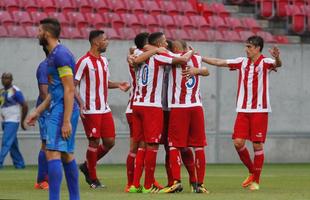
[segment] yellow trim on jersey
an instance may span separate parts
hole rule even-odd
[[[60,67],[57,69],[59,74],[60,79],[61,78],[67,76],[73,76],[73,73],[71,67],[67,66],[63,66],[61,67]]]

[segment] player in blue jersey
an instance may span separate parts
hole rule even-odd
[[[13,77],[11,73],[3,73],[1,77],[1,81],[4,88],[0,89],[0,106],[2,122],[2,128],[3,132],[1,148],[0,155],[0,168],[2,168],[5,157],[10,152],[15,168],[20,169],[25,168],[24,160],[18,146],[17,134],[19,123],[24,121],[28,111],[28,107],[23,95],[19,88],[12,84],[13,80]],[[22,129],[25,130],[23,123],[22,123],[21,124]],[[22,107],[22,113],[20,108],[20,107]]]
[[[38,166],[37,181],[35,184],[34,188],[37,189],[41,189],[45,190],[49,188],[47,177],[48,175],[48,171],[46,155],[45,150],[46,152],[46,120],[48,113],[46,109],[40,116],[38,119],[39,129],[40,129],[41,147],[38,157]],[[48,94],[48,66],[47,59],[46,57],[39,65],[36,72],[37,84],[38,82],[39,95],[37,99],[36,106],[37,107],[42,103],[47,96]],[[43,45],[43,50],[47,58],[48,55],[48,51],[47,48]]]
[[[36,120],[45,109],[49,108],[49,114],[46,121],[47,125],[46,152],[48,163],[49,198],[51,200],[60,200],[60,191],[62,179],[62,166],[63,166],[69,192],[70,200],[79,200],[80,198],[79,192],[78,169],[73,153],[74,152],[76,128],[78,123],[79,111],[78,106],[74,99],[74,80],[73,82],[75,61],[73,55],[65,46],[61,45],[58,41],[61,29],[60,24],[57,19],[47,18],[40,21],[38,32],[38,37],[40,44],[47,47],[49,54],[47,58],[48,68],[48,88],[49,94],[45,100],[29,115],[26,121],[28,125],[34,125]]]

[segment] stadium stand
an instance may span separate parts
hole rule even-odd
[[[106,29],[112,34],[111,38],[126,40],[132,38],[132,34],[141,31],[164,31],[171,39],[179,37],[187,40],[200,41],[226,41],[241,42],[245,35],[258,33],[267,38],[269,42],[280,42],[285,44],[291,42],[285,34],[297,34],[301,35],[310,33],[310,6],[309,1],[303,0],[226,0],[222,3],[217,1],[211,3],[201,0],[106,0],[4,0],[0,2],[0,9],[1,37],[35,37],[32,26],[36,26],[40,20],[48,16],[57,18],[65,28],[64,37],[72,39],[79,38],[88,38],[85,29],[99,28]],[[283,31],[278,34],[273,35],[273,30],[269,27],[261,26],[261,19],[276,20],[285,23],[285,28],[286,32]],[[244,15],[240,17],[230,10],[231,4],[241,7],[254,8],[258,20],[253,16]],[[23,30],[18,34],[13,31],[12,27]],[[240,9],[239,13],[244,12]]]

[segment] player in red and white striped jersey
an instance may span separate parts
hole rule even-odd
[[[89,142],[86,157],[86,162],[79,167],[84,174],[87,182],[92,188],[98,188],[103,187],[97,177],[96,172],[96,162],[100,159],[114,146],[115,140],[115,131],[113,117],[107,101],[108,95],[108,88],[118,88],[123,91],[127,91],[130,86],[128,82],[113,82],[109,80],[110,76],[108,66],[108,61],[101,53],[105,52],[108,45],[108,40],[104,31],[98,30],[90,31],[89,39],[91,46],[90,50],[82,57],[78,61],[76,65],[76,71],[75,76],[76,84],[78,87],[77,95],[81,110],[81,116],[85,132]],[[99,145],[101,137],[102,141],[102,145]]]
[[[193,55],[188,62],[180,67],[173,67],[169,74],[168,97],[168,105],[171,110],[170,113],[168,134],[168,138],[170,149],[170,165],[172,169],[172,174],[174,181],[173,185],[163,191],[169,193],[172,193],[182,190],[180,168],[181,170],[181,155],[184,163],[186,163],[186,157],[182,155],[184,150],[191,150],[187,147],[193,147],[195,151],[195,159],[194,168],[189,171],[191,184],[193,192],[202,193],[208,193],[208,190],[203,186],[205,171],[205,157],[204,146],[206,146],[206,141],[203,109],[200,94],[200,75],[206,76],[209,75],[207,68],[201,66],[202,59],[201,56]],[[179,40],[173,41],[173,52],[181,55],[188,49],[186,42]],[[183,76],[183,71],[190,67],[195,68],[198,72],[198,73],[189,77]],[[188,161],[192,162],[194,161],[188,160]]]
[[[280,58],[280,53],[278,48],[274,47],[268,50],[274,59],[264,57],[261,53],[263,48],[264,42],[262,38],[258,36],[252,36],[247,39],[245,50],[248,56],[234,59],[225,60],[213,58],[204,58],[203,60],[212,65],[215,65],[221,67],[228,67],[232,70],[239,70],[239,75],[237,97],[237,117],[235,123],[234,132],[232,137],[237,151],[241,160],[248,169],[250,174],[242,184],[243,187],[249,187],[250,190],[258,190],[259,186],[260,176],[264,161],[264,156],[263,145],[266,139],[268,120],[268,114],[271,110],[269,99],[269,72],[272,70],[276,71],[276,69],[282,65]],[[254,161],[251,160],[250,155],[245,145],[246,138],[248,139],[253,143],[254,155]]]
[[[147,193],[152,191],[154,179],[154,172],[156,164],[156,159],[158,147],[160,140],[162,131],[163,119],[161,95],[162,93],[162,83],[164,66],[174,64],[179,64],[186,63],[193,52],[189,52],[181,57],[173,57],[166,53],[158,55],[158,54],[152,56],[144,62],[146,63],[140,67],[137,77],[137,89],[134,100],[133,107],[133,124],[134,140],[143,140],[146,142],[145,165],[145,180],[143,192]],[[149,44],[158,47],[167,47],[167,43],[164,34],[160,32],[150,34],[149,39]],[[137,60],[144,55],[142,54],[137,59]],[[134,185],[134,187],[139,187],[138,185]]]

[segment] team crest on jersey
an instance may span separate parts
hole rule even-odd
[[[194,76],[192,77],[191,78],[187,80],[186,84],[185,84],[187,88],[191,89],[195,86],[196,82],[196,78]]]
[[[149,70],[148,65],[144,65],[142,68],[142,80],[141,78],[142,85],[146,85],[148,81],[148,76]]]

